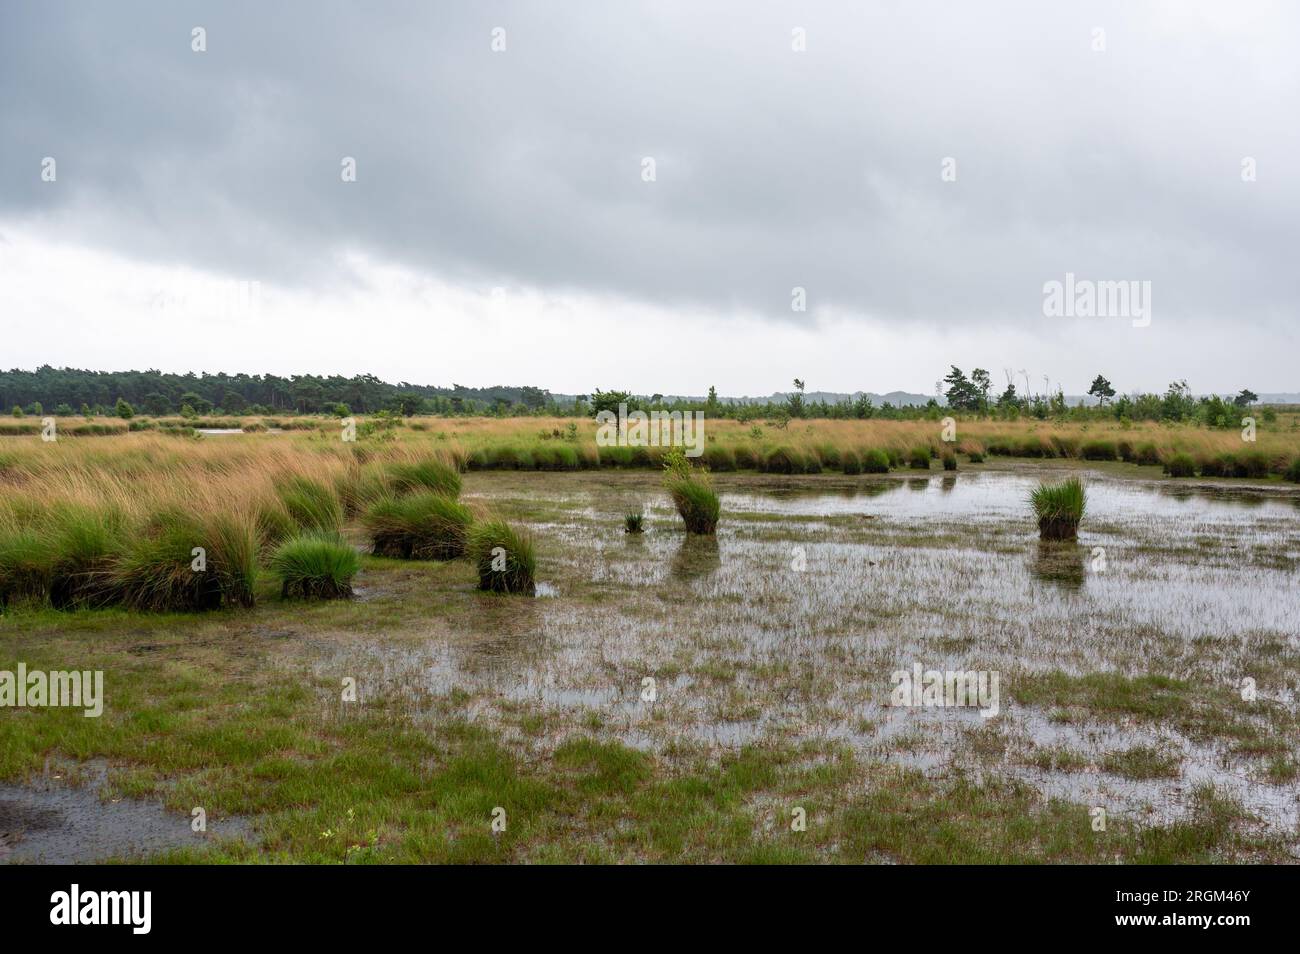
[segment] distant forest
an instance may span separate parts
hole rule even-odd
[[[386,410],[402,413],[480,414],[517,406],[535,411],[553,403],[548,391],[530,386],[471,388],[455,385],[449,388],[405,383],[390,384],[372,375],[351,376],[212,374],[169,374],[155,370],[107,372],[45,366],[32,371],[16,369],[0,373],[0,408],[21,407],[26,413],[85,414],[112,414],[120,399],[131,405],[135,412],[153,415],[176,414],[187,408],[201,415],[219,411],[229,414],[334,413],[345,408],[347,413],[371,413]]]
[[[358,414],[529,416],[533,415],[588,416],[602,410],[700,410],[714,416],[744,421],[769,418],[892,419],[938,418],[942,412],[1000,418],[1149,420],[1198,423],[1220,427],[1239,426],[1244,412],[1260,399],[1247,388],[1234,396],[1194,395],[1186,381],[1173,381],[1163,394],[1119,395],[1103,375],[1097,375],[1088,393],[1095,405],[1070,404],[1063,393],[1019,393],[1010,378],[1004,391],[996,392],[988,372],[976,367],[969,377],[955,365],[944,379],[943,403],[932,397],[919,404],[886,400],[878,405],[866,391],[827,399],[806,393],[803,380],[793,380],[794,390],[765,400],[720,398],[711,386],[706,398],[639,396],[627,391],[594,389],[590,394],[560,396],[534,386],[446,387],[385,382],[372,375],[343,376],[164,373],[157,370],[106,372],[44,366],[32,371],[16,369],[0,373],[0,409],[10,409],[13,416],[52,414],[59,416],[209,415]],[[1259,411],[1266,422],[1277,413],[1267,406]]]

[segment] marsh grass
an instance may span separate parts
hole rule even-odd
[[[695,471],[680,448],[672,448],[665,456],[664,486],[682,519],[688,533],[704,535],[714,535],[720,516],[720,500],[713,487],[707,470]]]
[[[335,490],[322,482],[308,477],[299,475],[288,478],[279,488],[279,497],[292,523],[301,530],[330,532],[338,530],[343,520],[343,507]]]
[[[1172,456],[1165,461],[1164,470],[1170,477],[1179,478],[1192,477],[1196,476],[1197,464],[1189,454],[1180,453]]]
[[[271,556],[268,562],[269,571],[281,582],[281,598],[333,599],[349,598],[353,595],[351,581],[360,568],[360,558],[354,548],[337,534],[316,533],[299,536],[280,545]]]
[[[503,520],[493,518],[476,524],[470,529],[467,542],[467,553],[477,572],[479,589],[493,592],[528,595],[535,595],[536,554],[532,536],[526,531],[515,528]]]
[[[1030,501],[1038,521],[1041,537],[1045,539],[1068,540],[1077,538],[1078,526],[1086,509],[1086,493],[1081,480],[1073,477],[1056,484],[1041,484],[1030,493]]]
[[[444,460],[434,457],[430,457],[421,460],[411,461],[397,461],[388,465],[388,476],[391,487],[398,493],[408,493],[424,489],[455,499],[460,495],[462,482],[461,477],[456,468]]]
[[[644,513],[640,510],[627,513],[624,518],[624,522],[625,532],[631,534],[639,534],[644,532]]]
[[[909,451],[908,462],[909,467],[913,469],[920,469],[929,470],[931,465],[931,454],[929,446],[918,446]]]
[[[465,505],[440,493],[425,490],[402,497],[391,497],[373,504],[364,515],[363,524],[371,538],[375,555],[404,559],[453,560],[465,554],[468,531],[473,522],[473,514]]]

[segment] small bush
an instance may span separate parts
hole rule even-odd
[[[1086,493],[1082,483],[1078,478],[1070,478],[1058,484],[1042,484],[1030,493],[1030,502],[1037,517],[1041,538],[1067,540],[1077,538],[1077,529],[1086,509]]]
[[[891,461],[889,455],[883,450],[874,448],[865,452],[862,459],[862,469],[864,473],[886,473],[890,470]]]
[[[929,470],[931,459],[930,450],[929,446],[918,446],[911,451],[908,458],[909,467],[913,469],[922,469]]]
[[[1118,456],[1118,450],[1114,442],[1106,440],[1092,440],[1083,444],[1080,452],[1083,459],[1098,461],[1115,461]]]
[[[405,497],[385,499],[371,506],[365,513],[363,523],[372,540],[373,551],[376,555],[406,559],[452,560],[463,555],[466,548],[468,531],[473,521],[472,512],[462,504],[442,494],[431,491],[423,491]]]
[[[1183,453],[1172,455],[1164,464],[1164,470],[1169,476],[1177,478],[1192,477],[1196,475],[1196,463],[1190,455]]]
[[[842,472],[846,475],[859,475],[862,471],[862,467],[861,460],[856,452],[851,450],[846,450],[841,456],[841,462]]]
[[[349,598],[353,595],[351,581],[360,568],[360,559],[354,548],[336,534],[306,534],[287,541],[277,548],[268,561],[269,570],[281,581],[281,598],[333,599]]]
[[[476,525],[468,532],[467,551],[478,573],[479,589],[495,592],[530,595],[535,593],[536,558],[533,541],[527,532],[514,529],[503,520],[493,519]]]

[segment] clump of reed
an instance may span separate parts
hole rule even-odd
[[[1152,442],[1144,442],[1135,449],[1133,456],[1133,461],[1138,464],[1143,465],[1156,465],[1161,463],[1161,459],[1159,451],[1156,445]]]
[[[395,461],[388,464],[387,473],[389,484],[395,492],[402,494],[422,490],[428,490],[455,499],[460,495],[462,482],[460,474],[456,468],[435,456],[412,461]]]
[[[841,464],[842,472],[846,475],[858,475],[862,473],[862,464],[861,459],[855,451],[851,450],[847,450],[841,456]]]
[[[474,518],[468,507],[440,493],[425,490],[402,497],[389,497],[375,503],[365,512],[362,522],[372,541],[373,551],[376,555],[406,559],[452,560],[464,555],[468,531]]]
[[[908,464],[911,469],[922,469],[929,470],[931,465],[931,454],[929,446],[918,446],[911,450],[908,457]]]
[[[532,538],[526,531],[517,529],[500,519],[489,519],[474,525],[468,534],[467,553],[477,572],[479,589],[493,592],[529,595],[535,595],[536,554]]]
[[[1071,540],[1077,538],[1077,530],[1086,509],[1086,493],[1082,482],[1077,478],[1071,478],[1056,484],[1041,484],[1030,493],[1030,503],[1037,517],[1041,538],[1053,540]]]
[[[635,511],[627,513],[624,518],[624,528],[626,533],[633,534],[639,534],[644,532],[644,512],[639,509]]]
[[[333,532],[338,530],[344,517],[344,508],[336,491],[322,482],[302,475],[295,475],[284,480],[277,488],[278,497],[295,528],[307,531]]]
[[[1095,439],[1083,443],[1080,450],[1080,455],[1084,460],[1103,461],[1114,461],[1119,456],[1116,444],[1110,440]]]
[[[976,450],[969,451],[968,458],[969,462],[973,464],[979,464],[984,462],[985,458],[983,453]]]
[[[1284,474],[1286,480],[1294,482],[1300,482],[1300,455],[1291,460]]]
[[[695,472],[681,448],[673,447],[664,457],[664,481],[666,489],[684,523],[688,534],[714,535],[720,516],[720,502],[707,471]]]
[[[891,465],[891,459],[887,452],[878,448],[874,448],[865,452],[862,459],[862,469],[864,473],[888,473]]]
[[[956,471],[958,466],[958,462],[955,454],[951,452],[945,452],[941,458],[942,464],[944,471]]]
[[[1164,463],[1164,472],[1173,478],[1195,477],[1197,468],[1196,462],[1190,455],[1183,453],[1171,455]]]
[[[351,581],[360,568],[360,559],[355,549],[336,533],[317,532],[300,535],[281,544],[272,554],[268,561],[268,569],[281,583],[281,598],[329,599],[352,598]]]
[[[254,601],[254,587],[258,566],[258,541],[254,523],[233,513],[219,511],[201,515],[172,505],[154,514],[113,561],[109,584],[117,602],[139,611],[190,611],[215,609],[225,605],[250,607]]]

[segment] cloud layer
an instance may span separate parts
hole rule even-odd
[[[4,4],[0,17],[0,215],[0,260],[11,269],[36,246],[109,254],[142,266],[260,282],[280,292],[278,322],[310,321],[307,305],[390,307],[420,281],[438,286],[436,324],[470,320],[465,302],[507,288],[502,346],[518,333],[554,339],[603,307],[612,318],[700,330],[741,350],[740,368],[767,366],[782,341],[836,329],[842,341],[890,340],[902,380],[825,380],[827,388],[921,388],[961,353],[933,353],[947,338],[986,346],[971,363],[1043,361],[1057,377],[1091,378],[1093,359],[1132,369],[1135,387],[1160,387],[1178,369],[1206,390],[1248,381],[1278,391],[1295,383],[1277,349],[1296,345],[1299,116],[1300,11],[1287,4],[825,4],[566,3],[562,4],[185,4]],[[1043,317],[1042,284],[1065,275],[1153,283],[1153,327]],[[10,272],[0,289],[24,361],[64,361],[21,330],[43,318],[13,290],[36,279]],[[95,321],[96,296],[58,293],[66,326]],[[566,375],[602,366],[598,324]],[[724,391],[768,391],[788,383],[739,371]],[[380,374],[404,360],[362,347],[348,356]],[[646,374],[645,388],[703,391],[711,369],[692,384]],[[455,377],[494,378],[491,347]],[[542,386],[583,391],[600,382],[533,376]],[[140,365],[180,359],[138,343]],[[41,182],[40,161],[56,157],[58,181]],[[793,287],[807,289],[808,312],[791,311]],[[340,181],[342,158],[356,158],[357,182]],[[191,30],[205,28],[207,52],[191,51]],[[842,356],[813,370],[852,374]],[[944,158],[955,159],[956,181],[941,178]],[[1255,162],[1257,181],[1242,181],[1244,159]],[[554,304],[540,312],[521,303],[541,296]],[[505,51],[492,51],[493,29],[504,29]],[[791,49],[796,27],[806,35],[806,52]],[[643,179],[644,158],[654,159],[655,181]],[[398,284],[376,287],[377,268]]]

